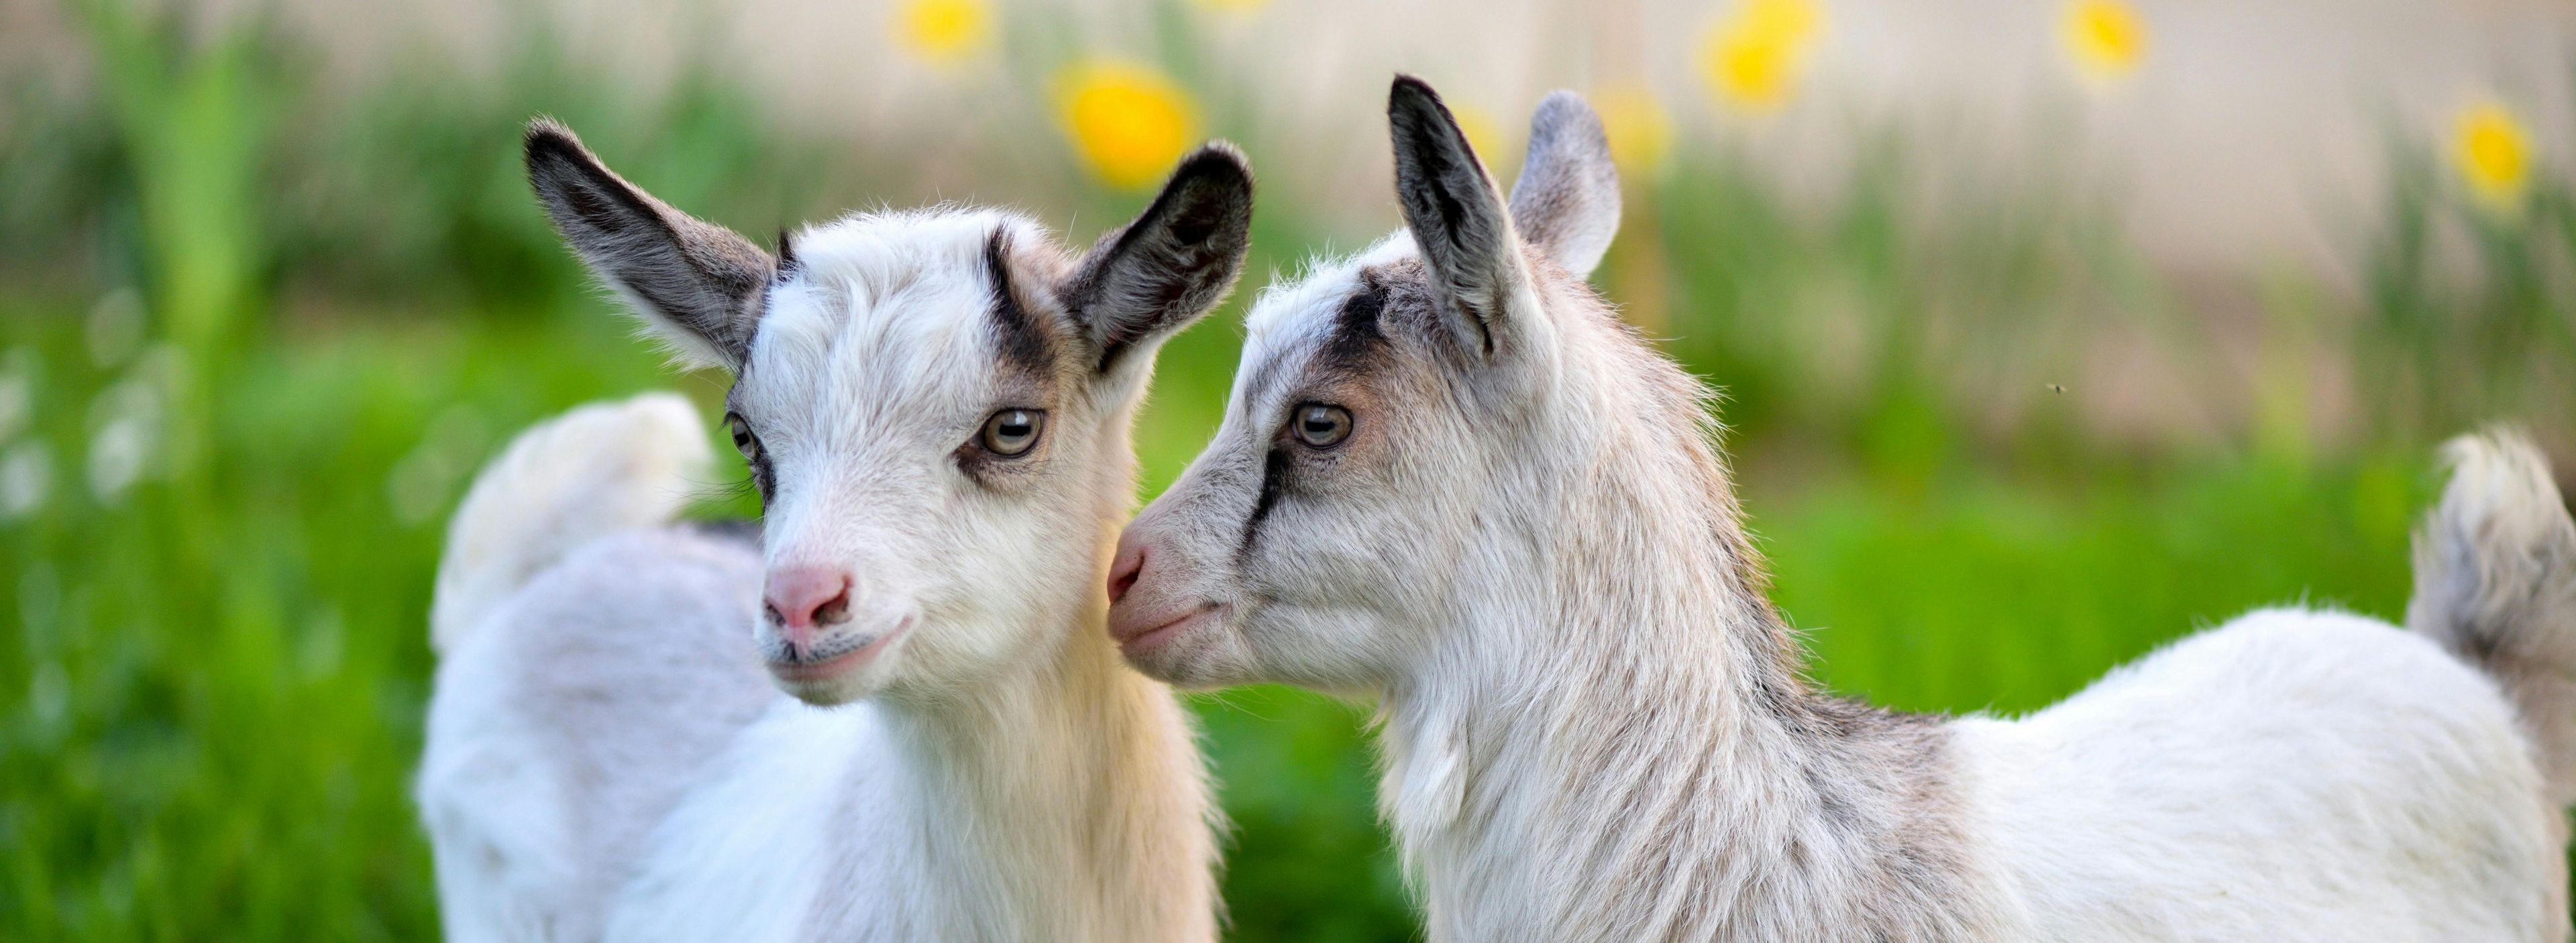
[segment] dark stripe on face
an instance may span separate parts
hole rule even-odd
[[[1281,448],[1274,446],[1266,451],[1263,478],[1256,504],[1247,521],[1236,555],[1238,560],[1248,556],[1256,539],[1261,525],[1274,507],[1284,487],[1285,478],[1289,473],[1290,456]]]
[[[1387,287],[1373,269],[1361,273],[1362,288],[1347,299],[1336,316],[1332,332],[1322,349],[1321,364],[1328,369],[1356,369],[1385,339],[1382,324],[1382,315],[1389,298]]]
[[[992,292],[991,316],[997,348],[1005,359],[1042,376],[1052,374],[1056,351],[1051,336],[1022,303],[1014,285],[1009,259],[1008,238],[1004,229],[997,227],[988,239],[983,255]]]

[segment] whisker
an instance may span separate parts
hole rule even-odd
[[[757,496],[757,488],[753,479],[747,474],[741,478],[716,481],[695,481],[688,495],[693,503],[717,504],[733,502],[747,496]]]

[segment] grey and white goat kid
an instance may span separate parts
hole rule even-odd
[[[1104,633],[1104,578],[1116,529],[1135,502],[1130,424],[1161,341],[1217,304],[1243,265],[1253,196],[1249,167],[1223,144],[1190,155],[1143,214],[1078,255],[1014,213],[955,208],[856,215],[785,237],[775,258],[732,232],[685,216],[609,172],[564,128],[540,120],[526,134],[527,167],[544,208],[577,254],[686,360],[733,373],[726,420],[766,507],[757,534],[673,524],[669,516],[706,461],[703,433],[686,402],[666,394],[578,410],[524,434],[479,477],[453,522],[432,622],[440,664],[417,794],[433,841],[449,936],[473,940],[1210,941],[1216,920],[1210,805],[1190,726],[1165,687],[1126,668]]]
[[[1389,103],[1403,233],[1261,296],[1223,426],[1188,472],[1128,526],[1112,576],[1111,631],[1147,673],[1194,686],[1277,680],[1380,698],[1384,771],[1379,795],[1425,903],[1433,941],[1969,940],[2561,941],[2569,935],[2561,812],[2576,785],[2576,530],[2531,447],[2510,435],[2464,439],[2453,447],[2454,479],[2420,539],[2413,632],[2350,614],[2302,609],[2261,610],[2163,649],[2048,710],[2020,719],[1902,715],[1821,694],[1803,679],[1797,639],[1764,597],[1764,569],[1744,529],[1701,385],[1636,337],[1583,281],[1616,229],[1618,192],[1596,117],[1565,92],[1539,107],[1523,172],[1506,203],[1431,88],[1399,78]]]

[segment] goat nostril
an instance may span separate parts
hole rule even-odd
[[[846,575],[811,568],[786,570],[772,575],[763,599],[766,616],[793,638],[819,627],[846,621],[850,618],[850,584]]]
[[[812,617],[812,624],[819,626],[837,624],[847,620],[849,616],[849,599],[846,590],[815,610]]]
[[[1141,548],[1132,555],[1120,558],[1116,563],[1110,576],[1108,591],[1109,599],[1113,604],[1120,601],[1139,580],[1144,564],[1144,553]]]

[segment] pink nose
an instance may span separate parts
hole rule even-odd
[[[1109,576],[1107,587],[1109,600],[1114,604],[1122,599],[1137,582],[1145,565],[1146,552],[1142,542],[1133,540],[1129,535],[1122,535]]]
[[[818,567],[795,567],[773,571],[768,575],[765,599],[769,616],[785,630],[790,644],[802,648],[809,644],[816,629],[837,624],[849,618],[848,577],[837,569]]]

